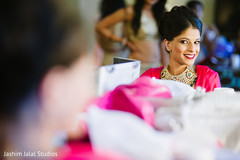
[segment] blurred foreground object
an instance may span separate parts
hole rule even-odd
[[[0,150],[1,154],[5,153],[4,159],[38,159],[53,159],[59,157],[58,147],[63,146],[70,135],[77,135],[81,137],[84,133],[79,126],[78,114],[83,111],[85,107],[92,99],[96,95],[95,80],[96,68],[92,50],[94,42],[94,31],[92,25],[91,18],[87,19],[83,15],[83,9],[86,8],[82,1],[77,2],[69,0],[16,0],[14,1],[4,1],[1,5],[0,24],[0,45],[1,61],[0,65],[2,81],[1,85],[0,116],[1,131],[0,138]],[[24,152],[31,152],[33,156],[27,157]],[[10,153],[17,151],[17,154]]]

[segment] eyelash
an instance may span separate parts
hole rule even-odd
[[[180,40],[180,43],[185,44],[187,44],[187,41],[186,40],[182,40],[181,42]],[[196,41],[193,43],[197,44],[200,44],[200,41]]]
[[[185,44],[188,42],[185,40],[181,40],[180,43]]]

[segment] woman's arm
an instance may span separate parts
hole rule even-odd
[[[110,28],[112,26],[118,22],[129,21],[131,20],[133,15],[133,11],[132,7],[127,7],[118,10],[112,14],[108,16],[99,22],[96,26],[96,31],[98,32],[109,39],[113,41],[119,42],[121,43],[125,43],[124,46],[127,42],[126,39],[117,36],[113,34]]]

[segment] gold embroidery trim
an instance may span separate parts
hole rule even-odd
[[[182,73],[179,75],[175,76],[170,74],[167,68],[168,68],[168,65],[164,67],[161,72],[160,79],[167,80],[172,80],[181,82],[191,86],[192,87],[194,87],[197,79],[197,75],[195,71],[195,66],[191,65],[192,66],[187,66],[186,70]]]

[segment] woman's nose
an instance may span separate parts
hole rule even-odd
[[[192,52],[195,51],[195,47],[196,47],[194,43],[189,43],[188,48],[188,50]]]

